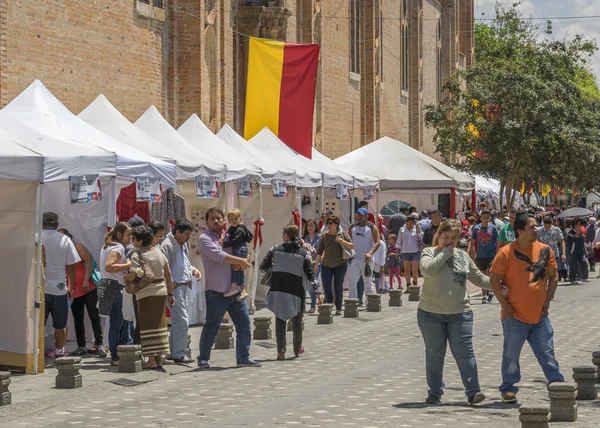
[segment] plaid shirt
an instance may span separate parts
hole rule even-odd
[[[230,290],[232,273],[231,266],[223,263],[226,257],[232,253],[230,248],[224,249],[219,242],[220,236],[210,230],[203,233],[198,240],[198,248],[204,267],[205,277],[205,290],[212,290],[220,293],[224,293]]]

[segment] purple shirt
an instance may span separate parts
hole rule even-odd
[[[204,267],[205,290],[210,290],[223,293],[227,292],[230,288],[231,284],[231,266],[223,263],[225,259],[230,253],[231,249],[224,249],[219,242],[220,238],[217,234],[211,231],[206,231],[200,237],[198,241],[198,248]]]

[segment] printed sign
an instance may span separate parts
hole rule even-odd
[[[96,202],[102,200],[102,196],[101,187],[99,179],[99,175],[72,176],[69,177],[70,194],[71,204]]]
[[[374,192],[374,187],[370,186],[363,188],[363,199],[366,200],[371,200],[374,198],[375,190]]]
[[[215,199],[219,199],[219,192],[218,183],[216,178],[207,176],[196,176],[196,192],[198,198]]]
[[[344,200],[349,200],[350,198],[350,193],[347,185],[341,184],[337,184],[336,187],[336,195],[337,199]]]
[[[287,198],[288,196],[287,183],[283,180],[272,180],[273,197],[278,198]]]
[[[153,202],[157,203],[162,201],[162,189],[160,183],[160,179],[156,178],[136,178],[136,202]]]
[[[253,194],[250,179],[246,178],[245,178],[238,180],[237,185],[237,187],[238,195],[242,197],[248,198],[252,198]]]

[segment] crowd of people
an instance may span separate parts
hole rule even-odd
[[[286,325],[291,324],[294,357],[303,354],[303,313],[314,313],[317,303],[335,304],[335,316],[341,316],[345,290],[362,305],[366,294],[385,293],[394,288],[403,289],[418,285],[422,276],[422,294],[416,318],[424,340],[429,404],[439,403],[444,392],[443,368],[446,349],[449,344],[460,372],[468,402],[474,404],[486,399],[479,386],[472,336],[474,319],[466,280],[482,288],[484,305],[496,300],[500,303],[504,340],[500,390],[503,402],[515,402],[520,378],[519,356],[525,341],[529,342],[549,383],[564,381],[554,354],[552,326],[547,313],[560,279],[571,284],[589,281],[589,272],[595,271],[595,259],[600,253],[600,235],[595,216],[562,219],[558,208],[512,210],[503,220],[483,203],[477,212],[468,212],[453,219],[444,219],[438,210],[418,212],[415,207],[405,208],[385,222],[368,211],[368,201],[362,201],[355,212],[355,222],[345,231],[338,216],[327,210],[320,219],[308,219],[300,225],[284,225],[280,244],[270,248],[259,267],[264,275],[262,283],[269,286],[267,308],[274,313],[278,361],[286,358]],[[42,239],[45,258],[45,297],[46,319],[52,314],[56,348],[47,357],[65,356],[66,330],[69,306],[73,314],[78,347],[72,355],[91,353],[106,358],[101,317],[109,318],[108,345],[112,365],[119,365],[118,345],[141,344],[146,369],[160,369],[166,361],[192,363],[186,354],[189,324],[188,297],[193,281],[201,279],[200,271],[191,264],[189,241],[194,227],[187,219],[176,220],[170,232],[159,222],[144,223],[138,216],[118,224],[108,232],[97,264],[86,247],[66,230],[59,228],[58,214],[44,213]],[[250,357],[251,331],[244,271],[250,267],[247,244],[253,240],[252,233],[243,225],[240,210],[230,210],[226,216],[219,208],[211,208],[205,213],[206,230],[199,238],[197,247],[205,272],[206,321],[201,332],[197,362],[199,368],[209,368],[211,351],[226,312],[236,328],[236,364],[242,368],[262,365]],[[94,332],[94,346],[87,350],[84,320],[86,308]],[[170,311],[170,332],[166,320]]]

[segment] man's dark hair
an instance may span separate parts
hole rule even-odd
[[[132,235],[137,241],[141,241],[141,246],[145,247],[151,245],[153,240],[153,232],[151,228],[147,226],[138,226],[132,229]]]
[[[543,223],[546,224],[552,224],[552,217],[549,215],[548,215],[543,218]]]
[[[441,211],[440,211],[436,209],[432,211],[431,210],[431,214],[432,216],[438,214],[436,215],[441,215]]]
[[[481,210],[483,211],[481,212],[480,217],[487,214],[487,215],[491,215],[490,211],[486,209],[485,210]]]
[[[174,230],[173,228],[175,235],[178,230],[181,234],[188,230],[193,231],[193,225],[189,220],[185,219],[180,219],[175,222]]]
[[[515,237],[518,238],[519,236],[520,231],[524,231],[529,222],[529,218],[534,218],[533,215],[526,213],[520,213],[516,216],[513,228],[515,233]]]
[[[211,207],[213,208],[208,209],[205,214],[205,221],[207,221],[210,216],[213,212],[217,212],[218,213],[224,218],[225,216],[223,212],[220,208],[216,207]]]
[[[160,231],[162,230],[163,232],[165,229],[165,227],[161,222],[157,221],[153,221],[148,224],[148,227],[152,230],[153,234],[155,234]]]
[[[57,231],[65,235],[71,239],[73,242],[73,236],[67,229],[61,228],[62,229],[58,229]]]
[[[129,224],[131,228],[135,228],[136,227],[145,225],[145,223],[144,219],[136,215],[129,219],[127,223]]]
[[[364,208],[362,207],[367,208],[369,204],[369,202],[367,200],[360,200],[358,204],[358,208]]]

